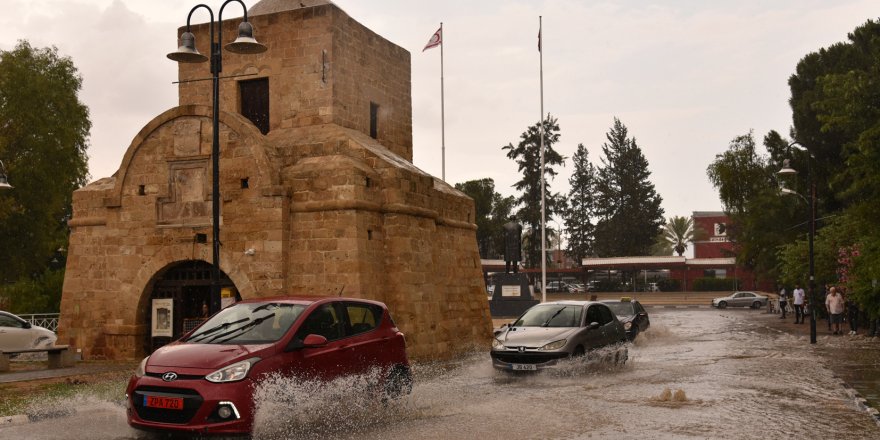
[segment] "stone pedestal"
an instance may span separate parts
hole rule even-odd
[[[503,274],[494,274],[495,283],[492,298],[489,303],[492,317],[517,317],[525,311],[540,302],[532,297],[527,276],[519,273],[507,273]]]

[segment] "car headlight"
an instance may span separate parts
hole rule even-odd
[[[505,347],[503,343],[499,340],[497,339],[493,339],[492,344],[492,348],[497,350],[504,349]]]
[[[247,375],[252,365],[259,361],[261,359],[257,357],[233,364],[218,370],[206,376],[205,379],[211,382],[216,383],[233,382],[242,380],[247,377]]]
[[[137,377],[143,377],[145,374],[145,368],[149,358],[149,356],[146,356],[140,363],[135,371],[134,375]]]
[[[627,322],[623,324],[625,330],[630,330],[632,326],[632,322]]]
[[[562,339],[562,340],[555,341],[547,344],[540,348],[540,350],[556,350],[560,349],[566,345],[567,341],[566,339]]]

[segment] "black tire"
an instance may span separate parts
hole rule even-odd
[[[405,395],[409,395],[412,391],[413,383],[412,375],[410,369],[405,366],[398,365],[391,368],[385,382],[385,394],[387,398],[395,399]]]
[[[576,358],[582,357],[585,356],[585,351],[583,347],[581,346],[577,346],[571,356],[571,357]]]
[[[759,301],[755,301],[754,303],[753,301],[752,308],[755,309],[759,309],[762,307],[762,303]]]
[[[634,325],[631,330],[631,336],[627,338],[629,342],[634,342],[640,331],[639,327],[635,325]]]
[[[725,309],[727,307],[727,303],[726,301],[722,301],[718,303],[718,308],[721,309]]]

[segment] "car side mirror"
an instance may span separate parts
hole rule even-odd
[[[306,348],[316,348],[325,346],[328,342],[327,338],[323,336],[315,334],[308,334],[303,341],[303,346]]]
[[[588,329],[593,330],[598,329],[600,326],[601,325],[597,322],[593,322],[588,325]]]
[[[29,322],[24,322],[23,324],[23,328],[25,329],[29,329],[32,328],[32,324]]]

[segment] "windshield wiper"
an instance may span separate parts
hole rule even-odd
[[[219,343],[225,342],[234,338],[240,336],[256,326],[260,324],[266,320],[275,316],[274,312],[258,318],[240,327],[235,328],[227,332],[219,334],[207,341],[209,343],[224,337],[229,336],[229,338],[216,341]],[[235,332],[242,332],[236,335]]]
[[[564,306],[557,311],[548,319],[542,324],[542,327],[546,327],[549,326],[550,322],[564,310],[568,307]]]
[[[221,324],[215,326],[209,329],[194,335],[187,339],[187,342],[198,342],[193,340],[196,338],[204,337],[219,330],[234,324],[238,324],[247,321],[251,318],[246,317],[239,320],[234,321],[230,322],[225,322]]]

